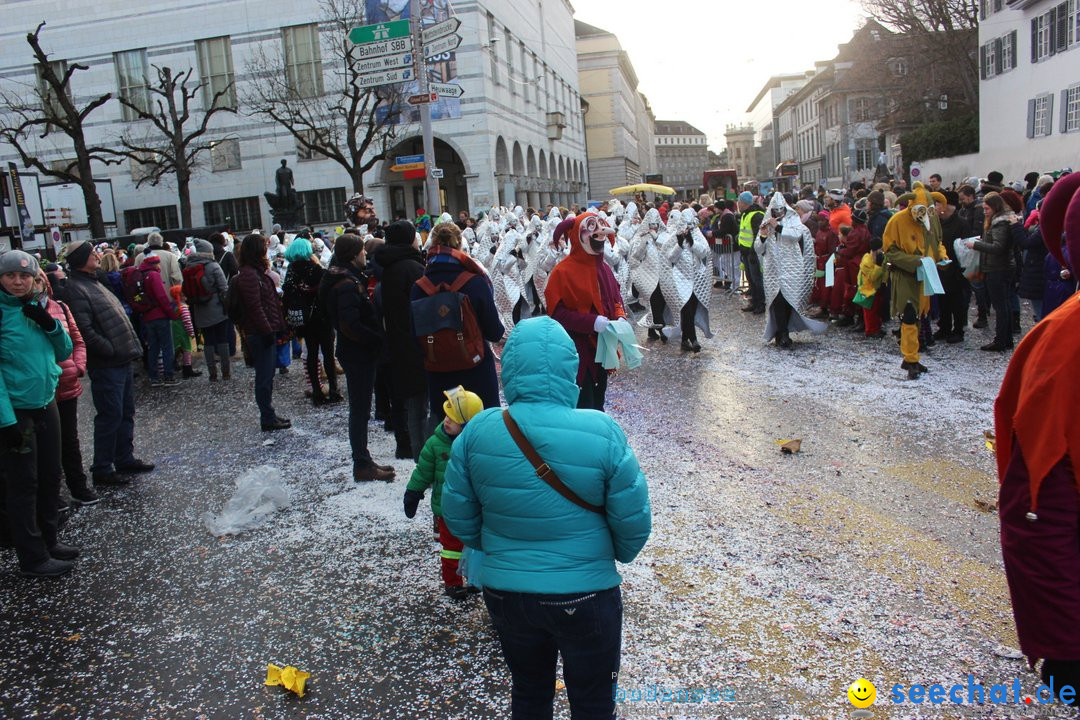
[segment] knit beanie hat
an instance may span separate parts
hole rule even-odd
[[[81,270],[86,264],[93,250],[92,245],[86,241],[79,240],[71,243],[67,246],[64,254],[67,260],[69,267],[73,270]]]
[[[38,260],[33,256],[21,250],[11,250],[0,254],[0,275],[8,273],[22,273],[29,274],[36,277],[39,273],[40,267]]]
[[[385,238],[388,245],[410,245],[415,241],[416,231],[414,225],[410,222],[406,220],[400,220],[391,224],[385,231]]]
[[[738,195],[738,201],[742,202],[748,205],[753,204],[754,199],[752,194],[748,191],[744,191]]]
[[[196,238],[194,241],[195,252],[202,254],[213,254],[213,245],[208,241],[201,238]]]

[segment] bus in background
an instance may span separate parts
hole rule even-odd
[[[795,192],[799,189],[798,184],[799,165],[796,162],[782,162],[776,166],[775,173],[776,188],[783,192]]]
[[[735,169],[717,169],[713,170],[706,170],[703,175],[702,186],[705,192],[715,199],[728,199],[735,200],[739,192],[738,176]]]

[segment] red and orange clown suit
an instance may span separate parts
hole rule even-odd
[[[599,333],[604,331],[609,322],[625,316],[619,285],[610,267],[604,260],[604,243],[614,240],[614,231],[606,221],[591,211],[565,219],[555,230],[554,243],[566,234],[571,248],[570,254],[551,271],[545,290],[545,304],[549,315],[565,328],[574,342],[579,356],[577,383],[580,388],[578,408],[603,410],[607,384],[608,372],[595,360]]]
[[[1076,372],[1080,365],[1080,294],[1075,294],[1033,328],[1018,346],[1007,370],[995,407],[1002,551],[1020,646],[1033,668],[1037,658],[1045,659],[1040,672],[1047,683],[1052,675],[1057,687],[1080,685],[1080,487],[1076,473],[1080,460],[1080,383]],[[1080,172],[1061,177],[1044,200],[1040,216],[1041,230],[1049,252],[1065,267],[1069,267],[1062,253],[1062,228],[1071,259],[1080,258]]]

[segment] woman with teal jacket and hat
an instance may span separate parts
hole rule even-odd
[[[63,328],[39,301],[34,291],[34,280],[41,270],[37,259],[19,249],[0,254],[0,473],[4,474],[4,487],[7,521],[22,575],[38,577],[57,576],[70,571],[79,549],[58,542],[58,502],[61,471],[60,422],[55,400],[55,392],[62,372],[58,363],[68,358],[73,350],[72,341]]]
[[[502,356],[502,380],[510,421],[499,407],[476,414],[452,445],[440,506],[450,531],[468,547],[484,552],[479,568],[470,568],[470,581],[476,574],[512,676],[511,716],[515,719],[551,716],[558,653],[563,656],[563,672],[572,714],[576,718],[612,718],[615,710],[612,689],[621,654],[622,602],[616,562],[633,562],[651,533],[651,516],[647,484],[634,453],[617,422],[600,411],[576,409],[580,390],[577,384],[578,355],[573,341],[559,323],[547,316],[524,320],[513,329]],[[528,460],[510,427],[514,427],[544,464]],[[571,499],[539,476],[551,478],[551,470],[576,499]]]

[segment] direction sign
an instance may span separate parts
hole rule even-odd
[[[424,165],[424,155],[398,155],[393,161],[399,165]]]
[[[413,53],[406,53],[401,55],[395,55],[369,58],[358,61],[355,65],[355,72],[362,74],[411,67],[413,63]]]
[[[459,98],[463,96],[464,92],[463,88],[459,84],[453,83],[440,83],[430,82],[429,87],[430,91],[440,97],[455,98]]]
[[[406,37],[372,43],[357,45],[354,50],[355,57],[365,59],[390,55],[395,55],[401,53],[411,53],[413,50],[413,41],[411,37]]]
[[[456,49],[461,44],[461,36],[453,34],[436,40],[430,43],[425,43],[423,47],[423,53],[425,58],[429,58],[442,53]]]
[[[444,170],[439,168],[433,168],[431,172],[432,177],[438,179],[442,179],[444,176]]]
[[[427,43],[451,34],[456,32],[461,25],[461,21],[456,17],[452,17],[444,21],[440,22],[422,30],[422,42]]]
[[[362,26],[351,29],[349,33],[349,40],[355,44],[361,44],[385,41],[397,38],[409,37],[411,31],[409,19],[399,20]]]
[[[356,77],[356,85],[361,88],[371,87],[404,82],[407,82],[413,79],[414,75],[412,67],[397,70],[377,72],[372,74],[360,75]]]
[[[425,163],[421,162],[415,163],[399,163],[391,166],[390,170],[394,172],[403,172],[415,170],[423,170],[425,167]]]
[[[415,94],[409,97],[407,101],[409,104],[414,106],[426,104],[437,101],[438,96],[433,92],[431,93],[425,93]]]

